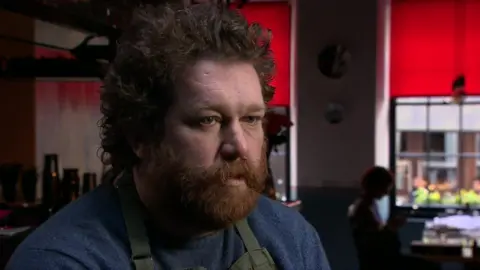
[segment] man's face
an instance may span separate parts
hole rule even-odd
[[[238,62],[222,62],[203,60],[188,68],[184,76],[184,81],[176,87],[174,103],[167,114],[165,121],[165,134],[161,145],[164,153],[159,155],[155,163],[161,169],[149,177],[151,187],[159,197],[170,200],[169,207],[178,213],[182,212],[184,220],[194,219],[208,229],[219,229],[245,217],[253,208],[264,185],[266,170],[263,127],[262,122],[265,112],[265,107],[258,75],[251,64]]]
[[[204,60],[191,67],[185,74],[186,81],[177,88],[175,102],[166,118],[166,134],[164,142],[173,148],[177,153],[181,153],[187,166],[207,168],[221,163],[225,161],[230,162],[244,159],[257,166],[260,164],[263,152],[264,134],[262,127],[262,120],[264,116],[266,107],[263,101],[261,88],[257,73],[251,64],[243,63],[224,63]],[[238,189],[246,186],[239,183]],[[231,179],[230,185],[237,183]]]

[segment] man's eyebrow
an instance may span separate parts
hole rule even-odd
[[[246,111],[249,112],[260,112],[265,113],[268,109],[267,105],[262,103],[263,104],[252,104],[248,106],[247,107]]]
[[[228,108],[229,107],[221,104],[216,104],[200,103],[196,103],[191,106],[192,109],[197,110],[205,110],[216,111],[220,111],[224,110]]]
[[[201,104],[197,103],[191,107],[195,110],[204,110],[219,111],[223,111],[228,110],[231,108],[227,105],[223,104]],[[247,105],[244,109],[245,112],[264,112],[268,109],[266,105],[262,103],[263,104],[253,104]]]

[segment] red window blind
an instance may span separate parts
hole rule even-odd
[[[480,94],[480,32],[480,0],[393,0],[392,5],[391,28],[391,68],[390,81],[391,95],[395,97],[418,96],[439,96],[451,94],[453,80],[460,74],[464,74],[466,78],[466,94],[475,95]]]
[[[259,23],[264,27],[271,30],[273,37],[271,45],[277,67],[273,83],[276,88],[275,98],[268,104],[272,106],[288,106],[290,102],[290,35],[291,19],[290,7],[287,2],[259,2],[257,3],[248,3],[239,10],[247,19],[250,22],[255,22]]]

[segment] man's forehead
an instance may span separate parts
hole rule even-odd
[[[253,66],[245,63],[222,63],[205,61],[197,64],[190,68],[190,71],[186,73],[186,77],[183,83],[179,85],[178,94],[179,102],[198,109],[226,109],[222,107],[230,107],[242,110],[265,110],[266,106],[263,101],[263,97],[260,82],[257,74]]]

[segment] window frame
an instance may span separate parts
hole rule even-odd
[[[281,195],[279,200],[288,202],[295,201],[296,199],[296,190],[293,190],[291,183],[290,174],[290,160],[291,156],[290,147],[290,128],[286,128],[285,133],[288,139],[282,146],[284,154],[284,173],[283,186],[282,190],[285,200],[283,200]],[[273,106],[269,106],[269,109],[273,109],[277,108],[282,110],[282,114],[286,115],[291,122],[292,120],[289,106],[271,105]],[[280,192],[278,189],[277,179],[275,179],[275,175],[273,175],[274,179],[274,185],[276,189],[276,192]],[[271,155],[277,155],[272,151]],[[266,164],[269,166],[271,164]],[[297,123],[293,123],[294,125]]]
[[[431,97],[425,96],[423,97],[413,97],[409,102],[404,102],[404,98],[392,98],[390,101],[389,127],[390,136],[390,168],[396,177],[395,180],[397,180],[397,176],[398,156],[406,156],[413,154],[413,156],[424,157],[426,163],[433,162],[428,160],[432,153],[427,150],[423,153],[409,153],[407,152],[397,153],[398,148],[402,147],[401,137],[402,138],[401,132],[405,132],[405,130],[397,130],[397,117],[396,113],[399,106],[426,106],[426,130],[412,130],[412,132],[424,132],[428,134],[430,130],[430,106],[435,105],[452,105],[449,101],[451,97]],[[463,104],[459,104],[459,128],[456,130],[445,130],[444,133],[454,132],[458,134],[458,151],[454,154],[447,154],[447,145],[445,145],[444,156],[456,156],[456,162],[452,165],[457,167],[457,174],[459,174],[459,169],[458,167],[460,159],[468,157],[477,158],[476,162],[477,166],[477,172],[480,172],[480,130],[463,129],[463,118],[464,114],[462,106],[469,105],[480,105],[480,96],[468,96]],[[391,209],[397,209],[408,213],[412,216],[435,216],[442,212],[449,211],[449,209],[456,210],[464,209],[466,206],[457,205],[436,207],[431,205],[427,206],[405,205],[397,205],[397,189],[395,186],[390,193],[390,205]],[[477,133],[476,138],[476,148],[478,152],[476,154],[470,153],[462,153],[461,144],[461,140],[460,133],[469,131]],[[414,179],[410,179],[412,183],[404,183],[403,186],[409,187],[413,185]],[[445,160],[443,163],[452,163],[452,161]],[[433,132],[440,132],[434,129]],[[410,172],[410,174],[415,174],[415,172]]]

